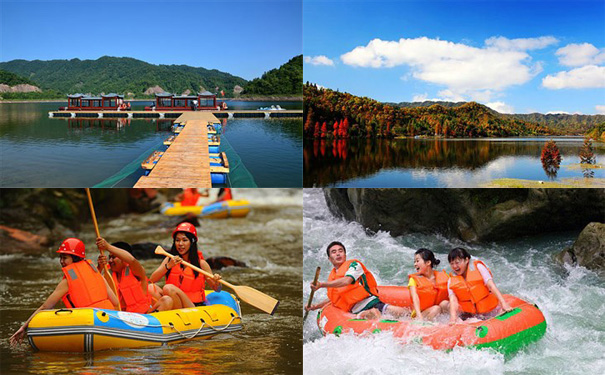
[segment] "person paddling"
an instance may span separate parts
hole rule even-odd
[[[441,261],[435,258],[434,254],[430,249],[421,248],[415,252],[414,261],[414,266],[417,272],[413,274],[409,275],[409,281],[408,286],[413,303],[414,310],[411,316],[421,321],[425,319],[432,320],[440,313],[444,313],[448,311],[449,305],[447,285],[449,278],[448,274],[444,271],[434,271],[434,269]]]
[[[171,297],[174,303],[173,308],[191,307],[204,305],[206,299],[205,292],[205,284],[206,280],[215,291],[219,291],[222,285],[218,282],[222,277],[215,273],[213,278],[206,279],[205,276],[191,269],[180,264],[183,260],[207,272],[212,273],[212,270],[197,247],[198,238],[196,229],[191,223],[183,222],[177,226],[172,235],[173,239],[173,243],[170,253],[176,257],[173,260],[167,257],[163,260],[161,265],[154,271],[149,280],[154,283],[166,276],[166,284],[160,293]]]
[[[385,312],[397,317],[403,315],[409,310],[399,307],[383,303],[378,297],[377,283],[371,272],[357,259],[347,260],[345,247],[341,242],[335,241],[328,245],[326,251],[329,259],[334,267],[329,276],[327,282],[320,282],[311,285],[311,289],[316,290],[327,287],[328,299],[313,305],[304,307],[306,311],[322,308],[331,303],[336,307],[347,312],[358,314],[358,318],[365,319],[379,318]]]
[[[147,313],[157,311],[166,311],[172,309],[173,303],[172,299],[168,296],[158,296],[155,304],[152,300],[152,294],[148,289],[148,280],[144,268],[140,263],[131,253],[131,248],[129,244],[124,242],[117,242],[110,245],[104,238],[98,237],[95,243],[100,250],[110,252],[109,258],[103,255],[99,256],[97,261],[99,270],[104,269],[105,265],[109,264],[115,284],[117,287],[122,309],[124,311],[139,313]]]
[[[21,343],[30,322],[39,311],[51,309],[62,299],[67,308],[87,308],[91,307],[118,310],[118,299],[91,260],[85,258],[85,244],[77,238],[68,238],[62,242],[58,252],[60,256],[60,262],[64,276],[50,296],[10,338],[11,346]]]
[[[507,312],[512,310],[511,306],[506,302],[493,280],[491,271],[482,261],[478,260],[471,261],[471,256],[467,250],[459,247],[452,249],[448,255],[448,260],[454,273],[448,282],[448,292],[450,304],[450,324],[454,324],[457,319],[457,313],[462,311],[461,318],[464,320],[472,316],[487,319],[497,315],[503,310]]]

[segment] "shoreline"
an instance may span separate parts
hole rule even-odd
[[[288,102],[299,101],[304,100],[300,97],[262,97],[240,98],[217,98],[217,100],[226,101],[242,102],[261,101]],[[7,104],[37,103],[67,103],[67,99],[33,99],[29,100],[25,99],[20,99],[18,100],[0,100],[0,104],[6,103]],[[137,98],[133,99],[127,99],[124,101],[131,102],[145,102],[154,101],[154,98],[144,99]]]

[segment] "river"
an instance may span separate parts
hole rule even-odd
[[[0,374],[111,374],[123,372],[177,374],[296,374],[302,372],[302,346],[300,304],[302,286],[300,257],[302,245],[301,221],[302,213],[302,189],[238,189],[238,198],[251,201],[251,213],[244,219],[202,220],[198,232],[205,257],[228,256],[245,262],[250,268],[229,267],[219,271],[224,279],[236,285],[248,285],[278,299],[281,303],[273,317],[241,302],[244,329],[230,334],[219,335],[209,340],[199,340],[165,347],[103,351],[88,355],[80,353],[49,353],[33,352],[28,344],[11,349],[8,338],[52,292],[62,277],[55,248],[40,256],[0,255],[0,295],[2,300],[0,313]],[[111,242],[121,240],[132,243],[148,241],[170,245],[171,230],[160,225],[168,219],[160,214],[129,214],[112,219],[100,220],[100,233]],[[86,244],[88,258],[96,260],[98,253],[94,244],[94,229],[89,223],[77,234]],[[141,262],[149,274],[160,264],[161,259],[148,259]]]
[[[0,103],[0,187],[132,187],[143,174],[140,163],[156,149],[163,147],[162,142],[170,136],[172,120],[146,119],[72,119],[48,118],[48,112],[64,106],[65,102],[48,103]],[[223,120],[224,134],[221,150],[230,145],[228,155],[232,168],[241,164],[244,168],[238,167],[238,171],[247,169],[255,184],[237,185],[244,178],[232,180],[232,187],[300,187],[302,183],[302,119],[240,119]],[[246,102],[226,101],[229,107],[235,109],[256,109],[278,104],[286,109],[302,109],[302,102]],[[134,102],[132,110],[141,110],[151,102]]]
[[[478,187],[496,179],[505,178],[533,180],[556,181],[569,178],[583,178],[585,173],[593,172],[593,178],[605,178],[605,168],[585,170],[579,167],[579,151],[583,144],[583,137],[554,137],[562,156],[560,167],[553,171],[548,171],[543,168],[540,158],[542,147],[549,138],[437,139],[402,139],[386,140],[382,139],[320,140],[304,139],[304,187]],[[593,142],[593,147],[597,162],[601,164],[605,163],[605,144],[601,142]]]
[[[605,374],[605,359],[602,354],[605,342],[605,281],[594,273],[582,267],[560,266],[551,257],[573,243],[579,233],[573,232],[543,235],[480,245],[471,245],[449,240],[440,235],[408,235],[394,238],[384,231],[371,236],[359,224],[335,218],[328,210],[322,190],[316,189],[304,189],[303,227],[304,243],[303,257],[304,301],[308,300],[311,284],[317,265],[322,267],[320,280],[326,280],[331,268],[324,249],[332,240],[341,240],[347,248],[349,257],[359,258],[376,275],[379,285],[407,285],[407,275],[413,272],[413,256],[416,249],[423,247],[432,249],[448,271],[447,252],[456,245],[466,247],[472,254],[485,260],[492,270],[496,284],[503,293],[512,294],[537,304],[544,314],[548,325],[545,337],[509,358],[491,351],[458,348],[448,353],[417,345],[403,346],[397,343],[389,333],[381,333],[362,338],[346,335],[321,337],[315,318],[316,313],[312,312],[303,327],[304,374],[448,374]],[[326,298],[325,288],[315,294],[315,303]]]

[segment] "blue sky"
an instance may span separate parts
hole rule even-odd
[[[383,101],[394,102],[432,100],[463,101],[475,100],[504,113],[559,112],[591,114],[605,113],[605,5],[604,1],[437,1],[329,1],[305,0],[303,5],[304,79],[322,86]]]
[[[302,53],[302,0],[232,1],[208,1],[204,0],[178,1],[117,1],[113,0],[95,1],[13,1],[1,0],[0,61],[9,61],[14,59],[39,60],[66,59],[96,59],[104,55],[135,58],[154,64],[181,64],[223,71],[248,79],[259,77],[264,72],[278,67],[293,57]]]

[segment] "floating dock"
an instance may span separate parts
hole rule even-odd
[[[302,117],[304,111],[300,110],[233,110],[184,112],[170,111],[83,111],[63,110],[61,111],[53,111],[49,112],[49,117],[54,118],[136,118],[144,119],[147,118],[174,119],[178,118],[182,115],[192,113],[199,113],[210,114],[219,119],[225,118],[229,119],[242,118],[257,118],[261,119],[278,118],[295,118]]]
[[[155,164],[148,176],[142,176],[133,187],[138,188],[181,188],[185,186],[191,186],[203,188],[212,188],[211,172],[219,172],[218,169],[225,170],[220,167],[211,167],[209,148],[208,125],[221,123],[211,112],[196,111],[198,112],[185,112],[177,118],[175,122],[186,125],[168,148]]]

